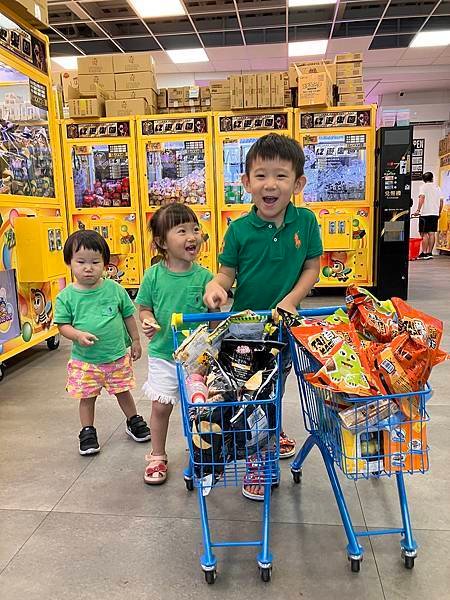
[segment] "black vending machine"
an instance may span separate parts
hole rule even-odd
[[[374,269],[376,294],[379,299],[386,299],[396,296],[406,300],[408,292],[408,267],[410,227],[411,191],[411,156],[413,141],[413,129],[411,125],[401,127],[383,127],[377,130],[376,157],[375,223],[375,240],[376,244]]]

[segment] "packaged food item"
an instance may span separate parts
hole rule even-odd
[[[352,285],[347,288],[346,297],[346,303],[349,317],[358,333],[369,340],[386,343],[393,339],[398,332],[398,326],[396,322],[396,312],[391,300],[379,301],[369,292],[363,288]]]
[[[399,411],[398,405],[393,401],[386,399],[382,399],[367,403],[356,404],[338,413],[339,416],[345,428],[352,431],[360,431],[376,425],[380,426],[381,421],[387,420],[386,427],[393,419],[393,418]]]
[[[182,363],[188,375],[198,371],[200,365],[206,365],[209,356],[217,357],[218,353],[218,347],[212,345],[209,341],[209,335],[208,326],[206,323],[198,326],[178,347],[173,354],[174,358]]]
[[[383,430],[384,448],[384,464],[386,472],[390,473],[398,471],[406,471],[411,472],[425,471],[429,469],[426,423],[419,421],[417,422],[406,422],[398,425],[390,430]]]
[[[276,362],[276,356],[282,350],[285,345],[284,343],[268,340],[263,341],[231,339],[222,340],[221,347],[218,358],[219,362],[230,376],[234,379],[238,386],[243,386],[257,371],[266,369],[272,367]]]
[[[208,393],[208,388],[205,383],[205,378],[199,373],[194,373],[187,377],[186,381],[186,385],[188,394],[188,401],[191,403],[204,403],[207,401],[209,392]]]

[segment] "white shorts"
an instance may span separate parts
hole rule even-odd
[[[148,379],[143,385],[142,389],[146,397],[152,401],[156,401],[165,404],[177,404],[180,398],[178,381],[175,362],[155,357],[148,357]]]

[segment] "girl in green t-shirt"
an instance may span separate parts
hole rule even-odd
[[[171,318],[173,313],[197,313],[208,312],[202,300],[206,285],[214,276],[195,262],[202,243],[201,229],[196,215],[188,206],[181,204],[172,204],[161,208],[154,214],[149,224],[154,244],[162,259],[146,271],[136,299],[139,309],[139,316],[144,333],[150,341],[148,348],[148,378],[143,387],[144,394],[152,401],[150,425],[152,433],[152,452],[145,457],[148,462],[144,475],[144,481],[151,486],[166,482],[167,468],[166,442],[169,419],[174,405],[179,401],[179,393],[175,362],[172,357],[173,349]]]

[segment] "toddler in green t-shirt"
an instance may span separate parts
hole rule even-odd
[[[140,358],[142,352],[136,322],[134,316],[135,308],[124,288],[114,281],[103,278],[103,273],[110,260],[110,252],[107,242],[98,232],[87,230],[80,230],[69,236],[64,247],[64,261],[70,266],[75,282],[64,289],[57,296],[54,320],[61,334],[73,342],[71,357],[68,364],[67,390],[70,395],[79,399],[79,411],[82,428],[79,435],[79,452],[83,455],[97,454],[100,449],[94,424],[95,401],[103,388],[115,395],[122,410],[127,418],[126,433],[139,443],[150,440],[150,430],[142,417],[136,414],[136,406],[130,390],[135,387],[132,361]],[[131,355],[128,349],[131,345]]]
[[[266,310],[280,307],[294,313],[316,282],[319,276],[320,260],[323,250],[318,224],[313,212],[306,208],[296,208],[291,201],[292,196],[301,192],[306,184],[304,169],[305,158],[301,146],[292,138],[272,133],[262,137],[253,144],[246,157],[245,171],[242,181],[246,191],[252,195],[252,207],[249,213],[233,221],[225,234],[222,252],[219,256],[220,267],[218,273],[206,287],[204,302],[212,311],[228,302],[228,292],[236,280],[236,287],[232,311],[240,311],[245,309]],[[243,493],[246,497],[256,500],[263,500],[264,490],[250,469],[244,480]],[[295,440],[289,439],[282,431],[280,439],[280,459],[295,455]],[[289,347],[283,353],[283,388],[291,366]]]
[[[150,341],[148,348],[148,378],[143,387],[144,394],[152,401],[150,425],[152,430],[152,452],[145,458],[148,462],[144,475],[144,482],[150,485],[157,485],[166,482],[167,470],[166,440],[170,415],[179,398],[179,390],[175,363],[173,359],[173,340],[171,326],[172,313],[199,313],[208,312],[202,300],[206,284],[214,277],[209,271],[195,262],[202,243],[201,229],[196,215],[188,206],[181,204],[173,204],[160,208],[153,216],[149,224],[154,244],[163,259],[146,271],[136,299],[139,309],[139,315],[144,333]]]

